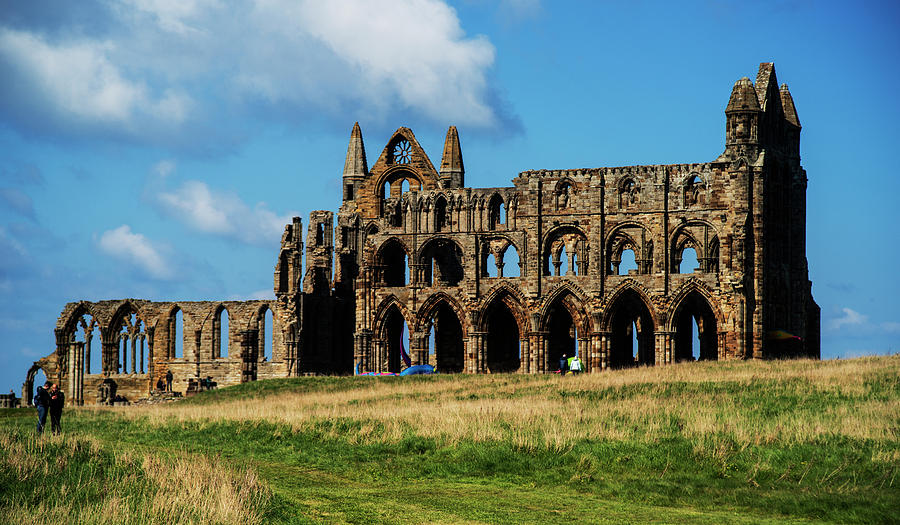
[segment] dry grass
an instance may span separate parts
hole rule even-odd
[[[204,457],[184,457],[164,458],[144,453],[108,451],[96,437],[81,435],[70,435],[37,437],[29,433],[4,430],[0,432],[0,471],[10,487],[0,503],[0,523],[34,524],[67,523],[137,524],[156,523],[160,524],[185,523],[262,524],[260,510],[270,498],[270,492],[253,471],[238,472],[221,466]]]
[[[698,363],[615,371],[601,374],[562,377],[554,376],[490,375],[468,378],[465,382],[346,379],[360,382],[360,388],[336,392],[284,393],[262,399],[231,400],[209,405],[180,404],[119,409],[125,417],[146,418],[153,424],[166,425],[179,421],[221,420],[238,421],[258,420],[283,422],[298,430],[324,427],[355,443],[394,442],[411,433],[443,442],[509,440],[524,448],[566,449],[579,440],[594,439],[653,441],[676,432],[691,439],[725,435],[738,443],[751,444],[810,442],[820,438],[841,437],[877,440],[896,440],[900,434],[900,400],[896,394],[900,367],[900,356],[831,361],[809,361]],[[873,390],[872,383],[886,385],[890,392],[884,396]],[[343,421],[360,423],[349,436]]]

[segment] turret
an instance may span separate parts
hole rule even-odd
[[[357,121],[352,128],[350,141],[348,147],[343,173],[343,200],[346,201],[355,199],[360,184],[368,172],[366,157],[362,135]]]
[[[755,157],[759,143],[759,125],[762,112],[754,85],[746,76],[735,82],[726,110],[726,151],[730,150],[737,155],[749,154]]]
[[[444,188],[462,188],[464,185],[464,167],[463,162],[457,129],[454,125],[449,127],[445,141],[440,170],[441,183]]]
[[[277,297],[293,296],[300,292],[300,281],[302,274],[302,253],[303,249],[302,234],[302,220],[298,217],[293,217],[292,223],[285,226],[285,230],[282,237],[279,255],[274,274],[274,290]]]

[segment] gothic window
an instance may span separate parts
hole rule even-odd
[[[501,225],[505,224],[506,220],[504,204],[502,197],[498,194],[494,194],[490,199],[488,207],[489,211],[488,218],[489,219],[488,230],[498,230]]]
[[[684,188],[684,203],[685,207],[689,207],[703,204],[703,193],[704,185],[702,180],[697,174],[692,175],[686,180]]]
[[[621,186],[619,194],[619,202],[620,208],[626,208],[638,205],[640,202],[640,188],[633,179],[626,179]]]
[[[411,155],[411,144],[406,140],[399,140],[394,146],[391,151],[391,164],[409,164]]]
[[[565,209],[570,207],[574,204],[573,201],[574,193],[571,183],[564,181],[558,185],[556,192],[556,209]]]

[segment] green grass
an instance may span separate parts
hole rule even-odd
[[[578,440],[565,447],[520,447],[510,439],[456,442],[419,435],[413,425],[398,440],[358,439],[361,429],[380,423],[349,418],[317,419],[301,425],[259,420],[232,421],[219,410],[219,403],[299,393],[306,395],[377,390],[400,384],[408,378],[295,378],[252,383],[210,392],[183,402],[209,410],[209,420],[170,420],[162,424],[109,411],[69,410],[63,424],[71,440],[85,439],[99,447],[96,455],[85,455],[82,449],[31,436],[34,412],[23,409],[0,412],[0,433],[28,443],[32,454],[41,443],[42,472],[64,479],[80,509],[108,499],[110,486],[127,502],[125,514],[143,517],[145,522],[166,520],[146,510],[158,487],[138,476],[141,466],[134,458],[149,454],[165,458],[211,458],[218,467],[235,473],[250,469],[266,481],[253,510],[265,522],[292,523],[900,523],[900,413],[895,416],[892,435],[885,439],[858,439],[835,431],[811,440],[739,441],[729,432],[712,432],[697,438],[683,433],[684,422],[673,416],[652,439]],[[865,406],[872,401],[900,406],[897,358],[886,358],[861,376],[855,388],[818,384],[815,377],[766,378],[749,383],[729,378],[729,369],[768,365],[742,364],[722,366],[722,381],[641,382],[586,390],[562,388],[559,381],[543,376],[510,376],[504,379],[521,387],[498,397],[552,396],[561,401],[571,397],[623,401],[648,398],[662,403],[687,396],[711,395],[728,409],[747,412],[760,420]],[[12,510],[40,507],[31,479],[18,479],[0,451],[0,517]],[[409,380],[453,386],[445,395],[468,400],[467,390],[483,400],[486,377],[444,376]],[[433,394],[425,393],[418,400],[426,410]]]

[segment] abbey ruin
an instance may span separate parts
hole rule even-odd
[[[354,124],[343,170],[343,202],[336,215],[329,211],[312,211],[305,233],[300,217],[285,227],[274,270],[275,299],[250,301],[156,302],[134,299],[67,303],[55,326],[56,350],[29,369],[22,396],[30,400],[36,370],[60,382],[74,403],[108,403],[115,397],[131,401],[148,397],[171,374],[173,391],[188,392],[208,377],[222,385],[286,376],[401,371],[401,352],[408,351],[412,364],[431,363],[442,373],[547,373],[556,370],[561,355],[578,353],[590,374],[635,365],[666,365],[680,361],[819,356],[820,310],[812,298],[805,250],[807,178],[799,157],[800,122],[788,87],[777,83],[773,63],[762,63],[755,82],[745,77],[735,83],[725,110],[725,151],[709,163],[524,171],[506,188],[466,188],[461,144],[455,126],[448,130],[439,167],[435,167],[409,128],[398,128],[370,167],[359,126]],[[90,369],[91,354],[103,356],[100,369]]]

